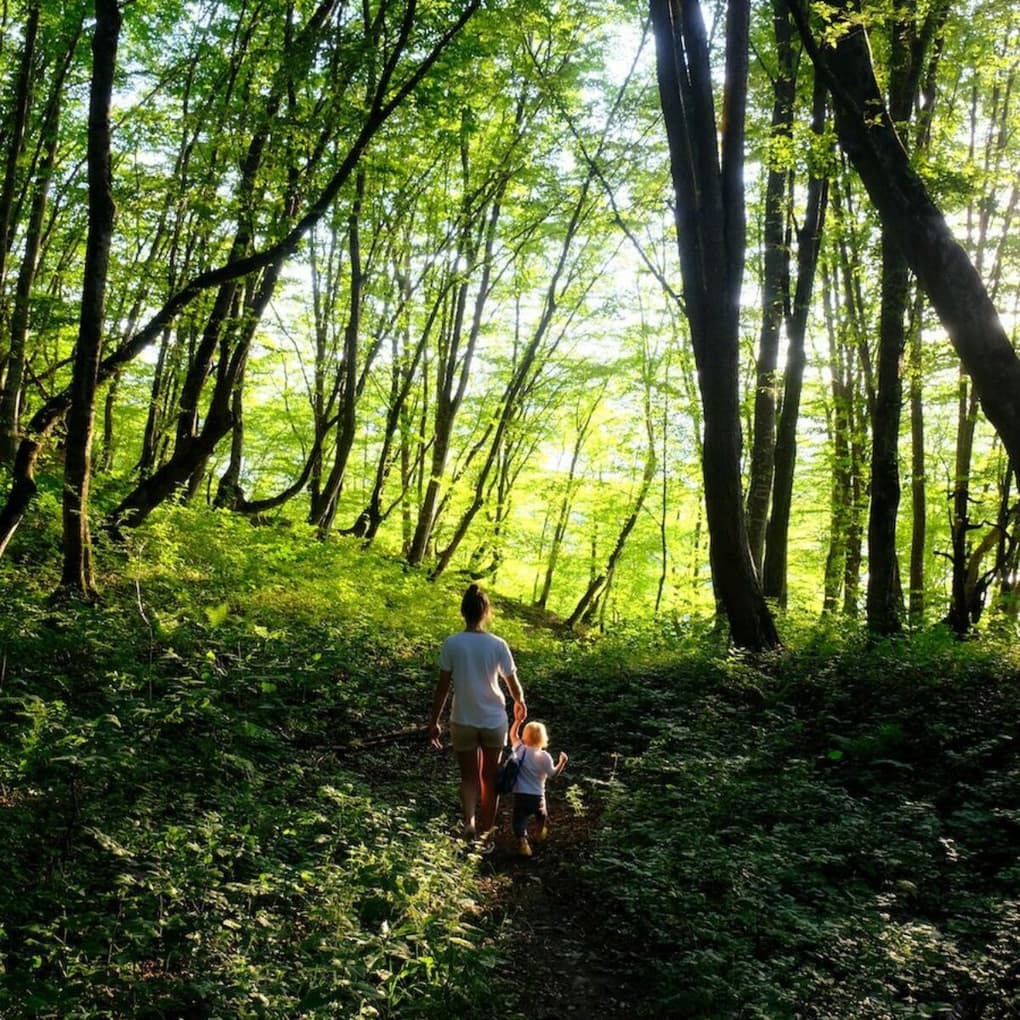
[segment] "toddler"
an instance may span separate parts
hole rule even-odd
[[[521,762],[514,788],[512,820],[513,832],[518,842],[518,852],[524,856],[531,856],[532,852],[527,835],[528,818],[535,815],[540,825],[536,838],[539,842],[544,841],[548,832],[548,819],[545,797],[545,784],[548,778],[559,775],[564,769],[568,759],[567,755],[561,751],[556,764],[545,749],[548,744],[548,735],[545,725],[539,722],[530,722],[524,725],[523,718],[516,720],[511,730],[511,738],[514,756]]]

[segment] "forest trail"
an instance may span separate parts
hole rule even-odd
[[[588,755],[583,748],[573,747],[570,767],[575,773],[548,784],[549,836],[545,844],[534,844],[530,859],[517,853],[511,830],[511,797],[501,798],[492,848],[477,857],[483,899],[478,903],[479,921],[486,930],[499,934],[500,977],[507,985],[501,990],[499,1016],[546,1020],[567,1017],[631,1020],[636,1014],[641,991],[630,980],[637,952],[614,938],[615,926],[582,880],[581,871],[603,819],[600,795],[585,788],[582,809],[576,810],[565,793],[581,773]],[[361,761],[361,774],[373,785],[392,793],[394,781],[406,783],[409,790],[424,783],[449,792],[450,839],[458,839],[455,764],[449,751],[423,753],[419,739],[403,739],[380,750],[382,755],[370,766],[371,752]]]
[[[504,798],[500,806],[495,847],[482,861],[488,912],[509,925],[509,933],[504,950],[508,959],[508,974],[519,975],[517,1007],[521,1015],[546,1020],[563,1017],[630,1018],[635,1015],[639,991],[629,981],[628,951],[612,938],[612,920],[584,887],[579,872],[602,817],[597,804],[578,814],[568,805],[561,785],[551,784],[547,794],[550,818],[549,838],[528,858],[517,854],[510,828],[510,798]]]
[[[540,1020],[568,1017],[633,1020],[642,992],[630,982],[636,952],[621,943],[611,919],[583,882],[580,872],[602,822],[602,794],[597,785],[584,785],[579,811],[567,798],[566,790],[584,774],[585,763],[592,755],[573,745],[567,775],[549,784],[546,795],[549,806],[549,837],[544,844],[534,844],[530,859],[517,854],[510,823],[512,799],[501,797],[495,837],[490,849],[477,857],[483,898],[478,905],[478,923],[500,937],[500,978],[508,985],[499,996],[503,1008],[495,1015]],[[375,774],[381,785],[390,785],[398,775],[410,782],[449,788],[450,838],[457,838],[455,763],[449,751],[422,754],[418,739],[401,739]]]

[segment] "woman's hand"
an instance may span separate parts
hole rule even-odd
[[[527,707],[525,701],[522,699],[515,702],[514,707],[514,715],[515,721],[522,721],[526,719],[527,715]]]
[[[433,722],[429,724],[429,738],[431,746],[437,750],[442,749],[441,730],[440,726],[438,722]]]

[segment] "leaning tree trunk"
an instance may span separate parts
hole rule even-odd
[[[816,45],[802,8],[791,0],[805,42],[817,67],[825,74],[837,113],[836,124],[840,142],[858,172],[884,224],[901,249],[944,326],[957,353],[972,378],[987,417],[997,431],[1011,458],[1020,462],[1020,363],[977,270],[954,236],[902,146],[877,84],[866,29],[857,17],[857,4],[842,0],[826,9],[838,17],[840,31],[829,34],[836,42],[823,48]]]
[[[969,575],[972,541],[982,526],[971,517],[973,503],[971,478],[975,431],[978,419],[978,404],[976,392],[971,388],[966,371],[961,366],[958,376],[958,405],[955,467],[949,500],[951,504],[950,524],[951,550],[949,556],[952,574],[949,605],[946,620],[955,633],[963,637],[970,628],[972,619]],[[968,205],[967,223],[971,250],[975,251],[976,267],[983,276],[986,252],[990,249],[989,228],[993,204],[979,197]],[[1005,96],[1001,103],[1000,115],[991,119],[986,128],[984,174],[985,180],[994,181],[996,177],[991,154],[999,148],[994,139],[1004,137],[1011,114],[1011,104]],[[971,99],[971,119],[970,158],[975,161],[975,135],[980,117],[976,87]],[[999,258],[995,258],[992,267],[992,292],[994,296],[1001,262]],[[1004,214],[1004,237],[1009,228],[1011,214]],[[1014,185],[1012,204],[1017,193]],[[972,232],[976,220],[976,237]],[[996,248],[1001,252],[1001,239]]]
[[[101,356],[107,274],[115,214],[112,190],[110,110],[121,18],[117,0],[96,0],[96,23],[92,49],[93,61],[87,144],[89,226],[87,240],[78,338],[74,357],[67,428],[63,498],[63,568],[60,586],[89,595],[95,590],[88,517],[92,443],[98,370]]]
[[[230,432],[234,425],[233,402],[236,389],[241,383],[249,349],[257,326],[275,290],[283,264],[282,256],[276,263],[266,268],[256,293],[252,295],[238,326],[240,334],[233,340],[229,334],[221,342],[217,375],[207,412],[200,430],[195,434],[180,437],[171,458],[151,476],[143,481],[121,501],[111,516],[109,523],[115,532],[122,527],[137,527],[160,505],[182,489],[204,467],[220,440]]]
[[[651,11],[656,40],[659,89],[668,138],[676,203],[676,219],[686,308],[699,375],[704,413],[703,467],[713,580],[717,597],[725,609],[734,643],[743,648],[766,649],[780,644],[774,621],[765,601],[751,555],[743,509],[739,383],[739,302],[745,252],[744,171],[743,151],[747,77],[749,8],[746,0],[730,0],[727,6],[726,43],[726,103],[720,131],[716,123],[708,42],[700,4],[694,0],[652,0]],[[722,134],[722,154],[717,149],[717,130]]]

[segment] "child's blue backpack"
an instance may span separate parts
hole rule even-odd
[[[522,750],[520,758],[515,755],[512,748],[506,748],[497,772],[496,783],[496,791],[498,795],[508,794],[512,792],[516,783],[526,750]]]

